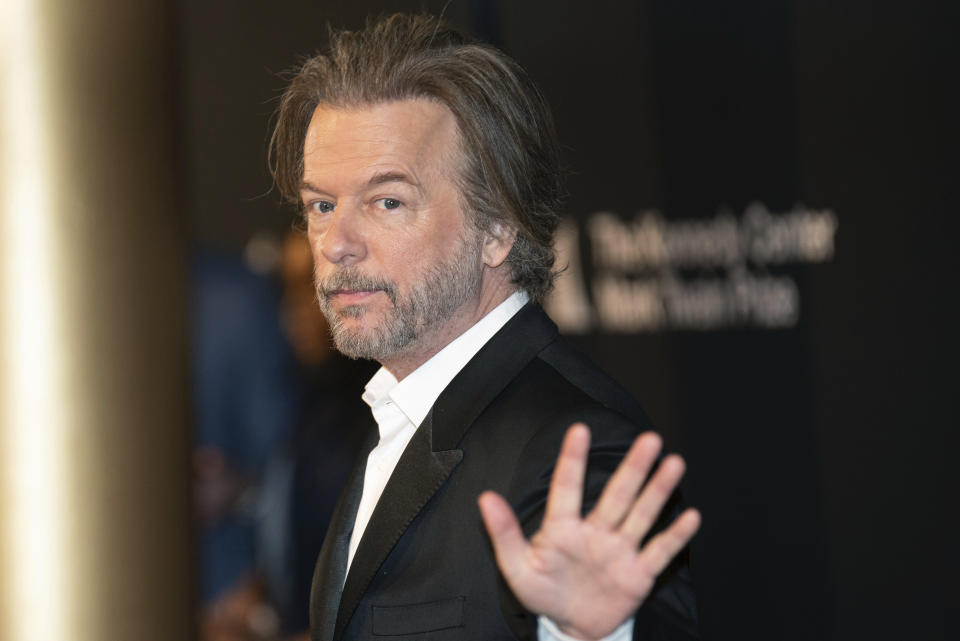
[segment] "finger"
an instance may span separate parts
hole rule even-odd
[[[701,522],[701,515],[695,508],[688,508],[665,530],[655,536],[646,544],[638,557],[638,562],[647,576],[658,576],[666,567],[689,542],[699,529]]]
[[[557,461],[551,481],[550,489],[547,499],[545,519],[568,518],[573,517],[579,519],[582,500],[584,478],[587,454],[590,442],[590,432],[586,425],[576,422],[567,431]]]
[[[524,554],[528,544],[525,539],[523,533],[511,507],[500,495],[491,491],[486,491],[479,496],[478,503],[484,524],[492,542],[497,563],[505,576],[509,576],[512,569],[521,567]]]
[[[619,526],[634,504],[638,493],[661,449],[662,441],[658,435],[652,432],[646,432],[636,439],[606,486],[596,506],[589,516],[590,520],[597,524],[611,529]]]
[[[677,486],[685,471],[685,464],[682,458],[676,455],[670,455],[663,459],[658,468],[634,503],[621,528],[621,533],[636,544],[647,534]]]

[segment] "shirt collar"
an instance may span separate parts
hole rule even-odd
[[[366,385],[362,399],[373,408],[391,399],[415,427],[420,425],[441,393],[459,372],[488,341],[528,302],[529,298],[525,292],[519,291],[514,293],[480,320],[400,382],[387,369],[381,367]]]

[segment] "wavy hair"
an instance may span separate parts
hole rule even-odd
[[[562,192],[560,150],[550,110],[542,94],[519,64],[492,46],[469,39],[433,16],[397,14],[371,21],[361,31],[331,31],[329,50],[308,59],[296,72],[282,96],[270,145],[269,166],[282,197],[297,204],[304,170],[304,141],[313,114],[318,105],[348,108],[401,100],[424,98],[444,104],[456,118],[462,160],[458,180],[461,202],[474,225],[485,233],[504,223],[518,232],[507,259],[513,283],[538,301],[551,289],[555,278],[553,237],[558,224]]]

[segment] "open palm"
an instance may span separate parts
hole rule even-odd
[[[590,434],[585,424],[573,424],[565,437],[552,479],[541,529],[527,541],[509,504],[495,492],[486,492],[478,499],[482,515],[493,544],[498,566],[516,596],[530,611],[549,617],[567,634],[582,639],[599,639],[611,633],[643,603],[654,586],[656,578],[697,532],[700,522],[699,512],[688,508],[667,528],[639,547],[684,473],[684,463],[678,455],[666,456],[648,482],[643,485],[659,454],[662,440],[654,433],[646,433],[638,437],[604,489],[597,504],[586,518],[581,518],[581,505]]]

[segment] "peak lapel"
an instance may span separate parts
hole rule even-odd
[[[336,621],[334,639],[340,638],[363,593],[387,556],[408,526],[433,495],[442,485],[462,459],[463,453],[457,449],[434,452],[432,446],[432,418],[429,414],[409,442],[380,498],[364,533],[347,576]]]
[[[432,411],[434,422],[434,445],[437,450],[447,449],[457,446],[466,430],[489,404],[532,359],[558,337],[557,327],[538,305],[527,304],[492,337],[450,383],[437,400]]]

